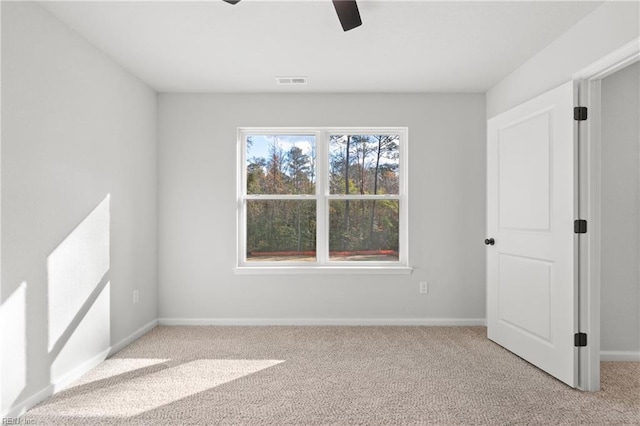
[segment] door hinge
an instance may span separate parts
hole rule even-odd
[[[587,120],[587,107],[577,106],[578,107],[574,107],[574,120],[578,121],[582,121]]]
[[[586,347],[587,345],[587,334],[585,333],[575,333],[574,338],[574,346],[577,347]]]
[[[578,234],[582,234],[587,233],[587,221],[585,220],[575,220],[574,223],[574,233]]]

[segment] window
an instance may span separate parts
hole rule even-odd
[[[238,270],[317,270],[410,270],[407,266],[407,195],[406,191],[407,161],[407,128],[358,129],[246,129],[239,129],[238,224]]]

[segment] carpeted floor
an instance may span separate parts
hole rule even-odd
[[[640,425],[640,363],[602,362],[602,392],[584,393],[570,388],[488,340],[485,327],[158,327],[97,367],[67,389],[29,411],[22,421],[37,425],[343,425],[479,425],[556,425],[561,424]]]

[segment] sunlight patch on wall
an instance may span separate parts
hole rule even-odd
[[[78,319],[78,315],[83,308],[87,308],[86,303],[99,285],[110,267],[110,197],[108,194],[103,201],[82,221],[48,257],[47,262],[48,280],[49,352],[63,335],[68,332],[69,328],[77,325],[71,324]],[[108,325],[109,321],[108,316],[103,319]]]
[[[111,418],[135,416],[164,406],[215,387],[252,374],[284,362],[283,360],[247,360],[202,359],[189,362],[148,374],[139,375],[129,380],[119,380],[108,386],[103,386],[96,389],[88,389],[76,396],[66,398],[64,404],[56,408],[56,415],[62,416],[91,418],[96,417],[107,417]],[[30,412],[31,416],[37,418],[38,406]]]
[[[2,329],[3,346],[0,350],[2,351],[2,364],[0,372],[2,379],[0,386],[2,386],[2,407],[7,408],[11,407],[23,390],[26,384],[26,291],[27,283],[23,281],[1,306],[0,325]]]
[[[64,335],[63,344],[60,344],[58,350],[53,352],[50,369],[52,383],[66,382],[65,378],[79,368],[82,369],[82,364],[92,359],[98,355],[102,354],[100,361],[106,358],[110,343],[110,282],[107,282],[87,312],[68,335]]]

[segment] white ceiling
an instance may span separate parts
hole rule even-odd
[[[330,0],[267,1],[263,0],[244,0],[234,6],[218,0],[192,2],[180,1],[103,2],[89,1],[39,2],[43,6],[78,33],[159,92],[484,92],[602,3],[591,1],[552,2],[546,1],[527,2],[513,1],[491,2],[364,0],[358,2],[363,22],[362,26],[346,33],[342,30]],[[309,84],[297,87],[276,85],[275,76],[307,76]]]

